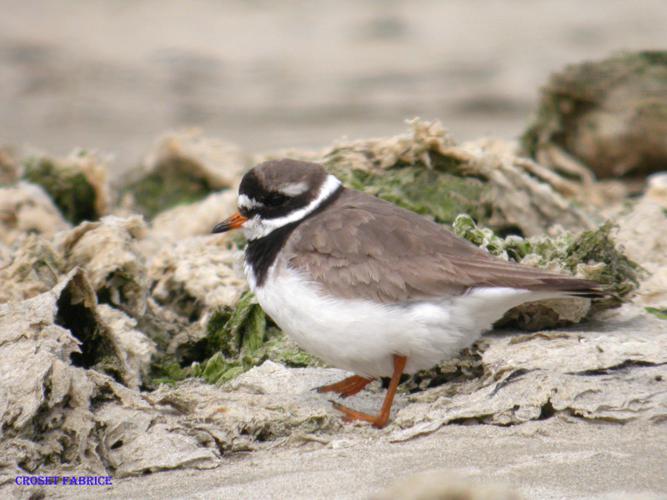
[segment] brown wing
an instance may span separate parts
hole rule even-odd
[[[479,286],[524,288],[534,290],[560,291],[583,295],[600,293],[596,283],[550,273],[504,261],[494,257],[426,218],[366,194],[346,189],[329,208],[301,223],[291,235],[285,248],[290,267],[303,271],[319,282],[331,293],[339,297],[368,299],[388,303],[392,303],[461,294],[470,288]]]

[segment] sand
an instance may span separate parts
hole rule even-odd
[[[266,450],[249,454],[228,456],[219,468],[206,471],[179,471],[158,473],[143,477],[114,480],[114,487],[59,490],[59,496],[77,498],[247,498],[364,498],[385,488],[389,483],[420,471],[442,470],[469,478],[471,485],[502,483],[530,499],[591,498],[667,498],[667,431],[665,426],[619,425],[550,419],[511,427],[481,425],[469,426],[450,425],[433,434],[402,443],[391,443],[381,436],[358,439],[332,439],[328,444],[306,443],[296,448]]]

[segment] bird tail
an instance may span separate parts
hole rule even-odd
[[[613,295],[613,292],[606,286],[594,281],[568,277],[548,277],[541,279],[542,283],[534,288],[536,291],[541,290],[547,291],[562,292],[564,295],[594,299],[598,299]]]

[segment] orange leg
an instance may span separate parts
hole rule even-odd
[[[390,384],[384,401],[380,413],[376,416],[371,415],[351,409],[334,401],[331,401],[335,409],[342,412],[346,421],[360,420],[370,422],[375,428],[383,428],[387,423],[389,418],[394,397],[406,364],[406,357],[403,356],[393,355],[394,369]]]
[[[321,386],[316,388],[317,392],[321,393],[330,392],[334,392],[345,398],[356,394],[368,385],[373,380],[355,375],[333,384]]]

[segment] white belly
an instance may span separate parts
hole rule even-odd
[[[364,300],[348,300],[325,297],[314,284],[292,270],[284,268],[277,270],[273,268],[264,286],[254,289],[261,307],[300,347],[331,365],[369,377],[392,376],[394,354],[407,356],[406,374],[433,367],[440,361],[454,356],[462,349],[470,345],[510,308],[528,300],[541,298],[526,290],[503,288],[478,288],[465,295],[433,302],[422,302],[403,305],[384,305]],[[250,283],[254,286],[254,277],[248,276]]]

